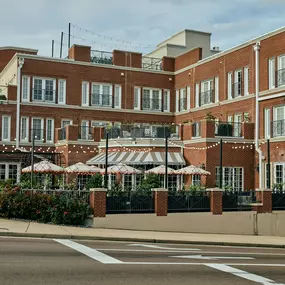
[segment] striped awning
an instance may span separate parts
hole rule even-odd
[[[161,165],[165,164],[165,152],[110,152],[108,155],[108,165],[111,165],[121,163],[131,165],[141,164],[145,165],[150,164],[157,165]],[[168,165],[184,165],[186,164],[182,154],[178,152],[168,152]],[[87,161],[86,164],[91,165],[105,165],[105,153],[102,153]]]

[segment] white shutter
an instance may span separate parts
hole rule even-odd
[[[26,76],[23,76],[22,79],[22,102],[29,102],[30,100],[30,77]]]
[[[250,68],[246,67],[244,69],[244,93],[245,97],[247,95],[249,95],[249,88],[248,90],[249,86],[249,69]]]
[[[2,141],[10,141],[11,137],[11,116],[3,115],[2,118]]]
[[[59,79],[58,86],[59,84],[58,91],[58,104],[60,104],[65,105],[66,103],[66,80],[62,79]]]
[[[268,77],[269,83],[269,89],[271,89],[275,88],[275,58],[271,58],[270,60],[269,58],[268,73],[269,79]]]
[[[53,143],[54,141],[54,119],[46,119],[46,142],[48,142]]]
[[[285,85],[285,78],[284,74],[285,68],[285,55],[283,55],[279,57],[278,66],[278,86],[282,86]]]
[[[139,87],[135,87],[134,90],[134,109],[136,110],[140,110],[141,108],[141,88]]]
[[[227,119],[228,121],[228,123],[232,123],[233,119],[232,121],[232,115],[228,115]]]
[[[122,89],[121,85],[115,85],[115,89],[114,108],[121,109],[121,103]]]
[[[82,106],[89,106],[89,82],[82,82]]]
[[[170,112],[170,90],[164,90],[164,96],[163,100],[164,98],[163,103],[164,106],[163,111],[166,112]]]
[[[190,108],[191,93],[191,89],[190,86],[187,86],[187,110],[190,110],[191,106]]]
[[[195,106],[196,108],[199,107],[199,83],[196,83],[195,90]]]
[[[268,108],[264,110],[264,138],[266,139],[270,138],[270,109]]]
[[[27,117],[21,117],[21,123],[20,136],[20,140],[23,141],[28,141],[29,133],[29,118]]]
[[[219,77],[215,77],[215,103],[219,102]]]
[[[232,73],[228,73],[228,98],[229,100],[232,99]]]
[[[179,112],[179,90],[176,90],[176,112]]]

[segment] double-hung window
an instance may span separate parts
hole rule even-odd
[[[281,136],[285,136],[285,106],[279,106],[274,108],[274,112],[273,117],[274,115],[274,121],[272,127],[273,136],[276,137]]]
[[[162,94],[160,89],[153,89],[145,88],[143,89],[142,108],[144,110],[161,111],[162,106],[161,102]]]
[[[39,141],[43,141],[44,137],[43,136],[44,128],[43,123],[44,125],[44,120],[41,118],[32,118],[32,122],[31,139],[33,139]]]
[[[46,120],[46,142],[53,143],[54,141],[54,119],[48,118]]]
[[[135,87],[134,90],[134,110],[140,110],[141,108],[141,88],[139,87]]]
[[[33,100],[35,101],[54,102],[55,102],[56,84],[56,80],[54,79],[34,78],[33,81]]]
[[[0,163],[0,180],[5,180],[10,179],[14,182],[13,183],[19,182],[20,178],[20,164],[10,163]]]
[[[276,188],[280,190],[280,189],[285,190],[285,163],[283,162],[277,162],[279,163],[274,163],[273,168],[273,182],[276,186]]]
[[[199,105],[201,106],[212,103],[214,102],[214,98],[213,87],[213,82],[212,80],[208,80],[208,81],[201,82],[201,91],[199,101],[200,104]]]
[[[62,79],[59,79],[58,84],[59,85],[58,92],[58,104],[65,105],[66,103],[66,80]]]
[[[182,88],[184,89],[180,89],[180,102],[179,107],[180,105],[180,111],[183,111],[187,109],[187,101],[186,92],[186,88]]]
[[[23,76],[22,79],[22,102],[28,102],[30,99],[30,77],[28,76]]]
[[[111,107],[113,106],[112,89],[112,85],[108,84],[102,84],[92,83],[92,87],[91,94],[92,92],[91,99],[91,104],[95,106],[102,107]]]
[[[279,56],[278,60],[278,64],[277,81],[278,87],[283,86],[285,85],[285,55],[281,55],[283,56]]]
[[[234,191],[243,191],[243,189],[244,171],[242,167],[223,167],[222,172],[222,186],[220,186],[220,167],[216,167],[216,185],[223,188],[224,189],[226,189]]]
[[[170,90],[164,90],[163,105],[163,111],[166,112],[170,112]]]
[[[29,118],[27,117],[21,117],[21,127],[20,140],[23,142],[28,141],[29,133]]]
[[[2,141],[10,141],[11,137],[11,116],[7,115],[2,115]]]

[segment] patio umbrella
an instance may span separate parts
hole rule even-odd
[[[65,172],[64,168],[63,168],[48,161],[41,161],[41,162],[34,164],[34,172],[37,173],[51,173],[60,174]],[[32,168],[31,166],[27,167],[22,169],[22,173],[27,173],[31,172]]]
[[[203,169],[193,165],[189,165],[189,166],[183,168],[179,170],[177,170],[178,175],[179,174],[190,175],[200,175],[204,176],[212,174],[211,173]]]
[[[107,170],[108,174],[139,174],[143,173],[139,170],[125,164],[119,163],[119,164],[108,167]],[[105,174],[105,169],[103,169],[99,172],[102,174]]]
[[[158,174],[165,175],[165,165],[160,165],[160,166],[153,168],[144,172],[147,174]],[[178,174],[177,171],[169,167],[167,169],[167,174],[171,175]]]
[[[91,175],[97,173],[101,173],[99,172],[103,169],[93,166],[89,166],[83,163],[80,162],[65,168],[65,171],[68,173],[72,173],[86,175],[84,174],[89,175],[87,174]]]

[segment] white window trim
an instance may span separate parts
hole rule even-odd
[[[249,94],[249,67],[244,67],[244,96],[250,95]]]
[[[149,110],[153,112],[162,112],[162,89],[156,88],[150,88],[146,87],[144,88],[143,89],[142,97],[143,95],[144,97],[143,93],[144,95],[144,90],[149,90],[150,92],[150,109],[143,109],[145,110]],[[159,108],[157,109],[153,109],[153,91],[159,91]]]
[[[42,136],[43,136],[41,140],[37,139],[34,140],[37,141],[44,141],[44,118],[40,117],[32,117],[31,132],[31,136],[33,136],[33,129],[34,125],[33,123],[35,119],[37,119],[41,120],[41,124]],[[33,139],[33,137],[30,138]]]
[[[201,93],[207,92],[211,91],[212,93],[213,89],[213,79],[208,79],[201,82]],[[200,95],[200,93],[198,97],[199,103],[198,102],[199,106],[199,107],[206,106],[214,103],[215,102],[211,102],[203,104],[202,103],[200,97],[199,99]],[[205,84],[208,83],[209,89],[205,91]],[[213,97],[213,94],[212,95]]]
[[[227,86],[228,100],[229,100],[233,99],[232,94],[232,72],[229,72],[227,75],[227,84],[228,88]]]
[[[56,91],[56,80],[55,78],[39,77],[33,77],[33,88],[32,97],[32,101],[38,102],[55,103]],[[42,100],[34,99],[34,92],[35,80],[42,80],[42,90],[45,90],[46,86],[46,80],[50,80],[53,81],[54,90],[53,91],[53,101],[45,100],[45,96],[46,95],[42,94]]]
[[[264,137],[265,139],[269,139],[271,135],[270,134],[271,130],[270,117],[270,110],[271,109],[267,108],[265,109],[264,110]]]
[[[282,165],[283,167],[283,177],[285,177],[285,162],[277,162],[273,163],[272,171],[271,172],[273,176],[273,180],[270,180],[274,182],[271,184],[275,184],[277,183],[276,180],[276,168],[278,165]],[[283,183],[285,182],[285,178],[283,178]],[[285,189],[283,185],[283,190]]]
[[[267,89],[274,89],[276,87],[275,78],[275,57],[268,59],[268,80],[269,88]]]
[[[242,69],[237,69],[239,70],[235,70],[234,73],[234,84],[237,84],[238,82],[238,75],[240,72],[241,76],[241,92],[240,94],[236,94],[235,95],[236,89],[235,87],[233,91],[234,93],[234,98],[235,98],[243,96],[242,92],[242,88],[243,74]]]
[[[90,105],[93,106],[99,106],[103,108],[112,108],[114,99],[112,95],[113,95],[113,85],[109,83],[92,82],[91,85],[91,98]],[[111,100],[110,105],[106,106],[102,106],[103,87],[103,86],[107,86],[111,87],[109,89],[110,91],[108,95],[110,96]],[[100,103],[99,105],[95,104],[92,104],[93,87],[94,85],[98,85],[99,87],[99,95]]]
[[[63,123],[62,125],[63,121],[68,121],[71,123],[68,125],[73,125],[73,120],[71,119],[66,118],[62,118],[61,121],[61,128],[63,128]]]
[[[200,83],[196,83],[195,86],[195,107],[198,108],[200,104],[199,103],[199,99],[200,93],[199,95],[200,89]]]
[[[25,116],[21,116],[20,132],[20,140],[21,142],[25,142],[29,141],[29,117]],[[26,128],[26,136],[25,140],[23,137],[22,139],[22,120],[24,117],[27,121]]]
[[[89,106],[89,82],[85,81],[83,81],[82,84],[82,94],[81,105],[84,106]],[[85,93],[84,95],[85,89],[84,87],[87,86],[86,91],[87,95],[86,93],[86,103],[84,99]]]
[[[139,87],[135,86],[134,89],[134,104],[135,102],[135,94],[137,89],[138,100],[137,105],[137,107],[134,106],[134,110],[141,110],[141,87]]]
[[[0,165],[5,165],[5,180],[9,179],[9,165],[17,165],[17,183],[20,182],[20,172],[21,164],[17,162],[0,162]]]
[[[189,111],[191,108],[190,101],[191,103],[191,87],[189,86],[187,86],[187,92],[186,90],[187,95],[186,96],[187,100],[186,98],[187,102],[187,110]]]
[[[54,119],[52,118],[46,118],[46,142],[50,143],[54,143]],[[52,121],[51,128],[52,128],[51,131],[51,140],[48,140],[48,122],[49,120]]]
[[[61,105],[65,105],[66,103],[66,80],[64,79],[59,79],[58,81],[58,104]],[[61,81],[63,84],[63,101],[61,101],[59,100],[60,98],[60,85]]]
[[[232,184],[231,186],[233,187],[233,191],[236,191],[233,186],[235,181],[235,177],[234,173],[235,169],[242,169],[242,179],[241,183],[242,191],[244,191],[244,167],[236,166],[223,166],[222,169],[222,177],[223,175],[222,179],[223,179],[222,183],[224,186],[225,178],[225,169],[227,168],[232,169]],[[217,166],[216,169],[218,168],[219,171],[219,166]]]
[[[122,85],[117,85],[117,83],[114,87],[114,98],[111,99],[114,100],[114,108],[117,109],[121,109],[122,97]],[[119,95],[118,93],[119,99],[118,97],[119,101],[119,103],[120,104],[116,105],[116,88],[120,89],[119,90]],[[112,101],[111,103],[111,108],[112,106]]]
[[[182,102],[181,104],[182,99],[188,100],[187,99],[187,91],[186,86],[185,88],[181,88],[180,90],[179,97],[180,102],[179,106],[179,110],[182,111],[186,111],[187,109],[187,104],[185,107],[183,103],[183,109],[182,106]]]
[[[179,103],[179,93],[180,95],[179,90],[176,90],[176,112],[179,112],[180,110],[180,109],[179,106],[180,108]]]
[[[30,76],[22,76],[22,102],[29,102],[30,100]],[[24,79],[27,79],[27,97],[28,98],[24,99],[24,87],[23,89],[24,85]]]
[[[215,77],[215,103],[219,102],[219,77]]]
[[[167,100],[167,107],[165,110],[164,105],[164,100],[163,103],[163,111],[166,112],[170,112],[170,90],[168,89],[164,89],[163,92],[163,98],[165,101],[165,91],[167,95],[166,94]]]
[[[282,55],[278,56],[278,71],[284,69],[285,69],[285,65],[284,67],[281,67],[281,60],[283,57],[285,62],[285,54]],[[278,87],[284,86],[285,84],[285,80],[284,80],[282,85],[281,83]]]
[[[10,141],[11,139],[11,115],[2,115],[2,141]],[[4,139],[4,118],[8,118],[8,138]]]

